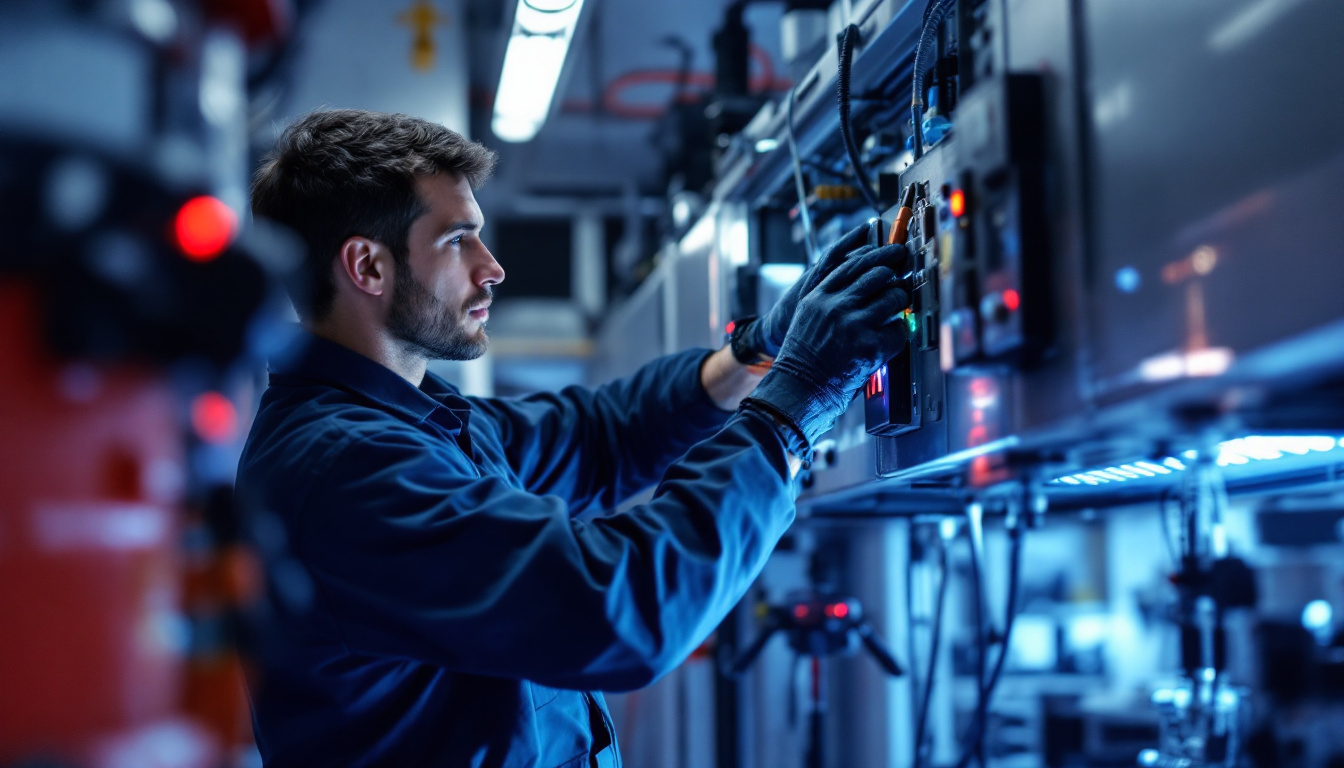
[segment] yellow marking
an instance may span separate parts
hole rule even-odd
[[[411,60],[413,68],[419,71],[428,71],[434,67],[437,49],[433,34],[434,27],[448,23],[449,16],[439,13],[430,0],[418,0],[398,16],[398,22],[409,27],[413,33],[411,49]]]

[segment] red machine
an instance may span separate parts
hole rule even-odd
[[[182,612],[183,563],[179,554],[180,512],[186,474],[176,401],[159,371],[137,365],[96,365],[55,360],[43,347],[36,294],[29,286],[12,280],[0,282],[0,435],[0,616],[6,617],[0,647],[0,765],[40,755],[75,764],[95,766],[207,766],[219,763],[220,740],[181,716],[180,705],[188,630]]]

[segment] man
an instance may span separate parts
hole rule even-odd
[[[861,248],[863,231],[849,234],[766,317],[747,323],[721,351],[690,350],[654,361],[632,376],[591,391],[579,388],[515,399],[466,398],[425,368],[430,359],[469,359],[483,354],[492,289],[506,274],[479,238],[483,220],[472,191],[490,172],[494,155],[439,125],[400,115],[331,110],[306,116],[288,129],[254,181],[253,210],[294,229],[306,241],[312,289],[297,300],[306,333],[297,350],[276,365],[240,463],[237,485],[272,575],[252,691],[256,737],[267,766],[559,766],[620,765],[602,691],[644,687],[683,661],[739,600],[792,520],[796,474],[817,435],[829,428],[870,373],[903,344],[899,323],[906,295],[894,287],[904,248]],[[653,500],[621,514],[576,520],[583,511],[606,510],[656,482]],[[745,363],[778,355],[764,381]]]

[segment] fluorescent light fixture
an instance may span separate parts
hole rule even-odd
[[[1344,440],[1331,436],[1271,436],[1253,435],[1219,443],[1216,461],[1218,466],[1237,466],[1317,453],[1344,452]],[[1170,456],[1152,461],[1142,461],[1088,470],[1054,479],[1050,484],[1066,486],[1093,486],[1137,480],[1184,471],[1187,465],[1180,459]],[[1185,460],[1197,459],[1197,452],[1188,449],[1181,454]]]
[[[558,81],[584,0],[518,0],[514,22],[507,48],[494,105],[492,130],[500,139],[515,143],[529,141],[536,136],[549,113]]]
[[[773,151],[778,148],[779,144],[778,139],[772,138],[763,138],[756,141],[754,146],[756,153],[768,153]]]

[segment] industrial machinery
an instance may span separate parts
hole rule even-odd
[[[0,765],[208,767],[244,763],[252,738],[232,622],[260,588],[263,576],[236,529],[230,478],[246,425],[253,367],[267,351],[287,305],[280,287],[301,256],[287,236],[262,222],[244,226],[247,176],[245,134],[236,130],[246,107],[243,30],[276,33],[271,3],[239,4],[213,15],[186,4],[140,3],[120,17],[104,4],[11,3],[0,11],[0,69],[6,73],[0,107],[0,205],[7,245],[0,259],[0,420],[6,436],[0,448],[0,616]]]
[[[1257,504],[1290,529],[1294,505],[1338,515],[1344,455],[1344,218],[1344,54],[1332,39],[1344,26],[1344,6],[1322,0],[1170,3],[1090,0],[869,0],[832,6],[832,42],[810,71],[722,146],[707,212],[663,252],[660,267],[614,316],[658,323],[642,353],[719,343],[730,320],[762,312],[816,254],[847,229],[868,223],[874,241],[908,243],[908,347],[875,374],[819,451],[800,502],[806,530],[862,526],[885,542],[878,556],[855,560],[848,580],[906,644],[917,684],[894,683],[855,706],[886,713],[831,743],[848,765],[992,765],[1318,766],[1344,761],[1344,746],[1325,734],[1337,730],[1341,689],[1333,683],[1280,687],[1288,646],[1323,676],[1341,646],[1330,606],[1339,607],[1338,569],[1325,564],[1291,588],[1278,573],[1292,557],[1272,528],[1248,524]],[[1047,558],[1017,568],[1022,544],[1051,539],[1081,555],[1057,568],[1087,599],[1033,581]],[[748,735],[719,749],[719,765],[789,764],[766,737]],[[770,706],[752,686],[721,680],[715,705],[769,721]],[[1121,584],[1117,561],[1137,572],[1163,574],[1160,585]],[[1339,546],[1344,532],[1318,520],[1312,546]],[[623,356],[598,349],[602,376],[621,372]],[[754,622],[744,615],[723,636],[738,645]],[[1106,646],[1116,626],[1131,634],[1131,649]],[[1135,662],[1144,636],[1171,640]],[[1137,555],[1134,547],[1172,554],[1164,562]],[[1162,520],[1135,535],[1133,518]],[[1275,718],[1287,706],[1300,726]]]

